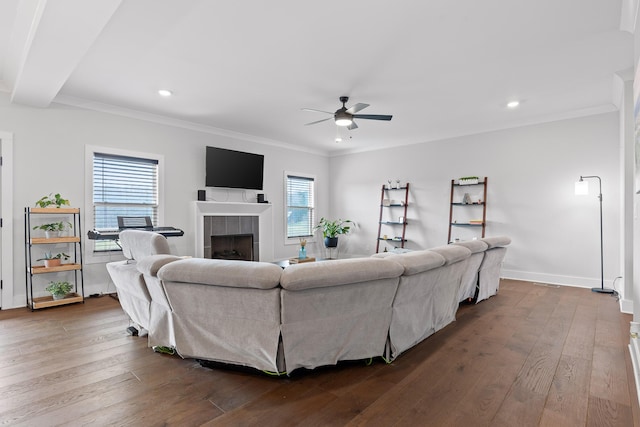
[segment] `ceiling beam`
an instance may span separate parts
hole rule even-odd
[[[12,102],[38,107],[47,107],[52,101],[88,50],[93,44],[120,5],[123,0],[28,0],[20,2],[9,48],[9,62],[6,67],[7,75],[7,82],[10,87]]]

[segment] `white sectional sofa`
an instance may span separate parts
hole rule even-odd
[[[342,360],[357,360],[380,356],[391,360],[453,321],[458,307],[461,283],[469,277],[480,277],[496,291],[500,268],[496,261],[504,256],[506,237],[485,244],[488,249],[476,252],[462,245],[451,245],[425,250],[355,259],[333,260],[292,265],[283,269],[273,263],[203,259],[187,259],[165,254],[150,254],[145,257],[136,256],[137,261],[111,263],[108,268],[119,293],[123,308],[131,316],[126,296],[132,293],[130,287],[139,288],[142,279],[150,299],[149,304],[136,306],[133,314],[139,317],[140,307],[148,307],[149,344],[173,347],[183,357],[252,367],[261,370],[280,373],[338,363]],[[131,273],[132,265],[139,275]]]

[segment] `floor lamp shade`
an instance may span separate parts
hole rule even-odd
[[[588,182],[581,179],[575,183],[575,195],[588,195],[589,191],[588,184]]]

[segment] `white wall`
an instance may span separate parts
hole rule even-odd
[[[427,248],[447,243],[450,189],[450,180],[457,177],[475,175],[488,177],[487,235],[509,235],[512,239],[503,270],[503,276],[528,280],[591,287],[600,286],[600,256],[599,209],[597,197],[597,180],[591,180],[589,197],[574,195],[574,184],[580,175],[599,175],[603,182],[605,267],[605,286],[612,286],[613,279],[620,274],[619,249],[620,204],[619,141],[618,113],[593,116],[377,151],[346,155],[332,158],[330,163],[331,179],[330,203],[332,215],[357,220],[359,227],[347,242],[347,251],[355,253],[370,253],[375,250],[381,186],[388,178],[411,182],[410,205],[407,232],[408,248]]]
[[[204,189],[205,169],[205,149],[207,145],[265,154],[264,192],[274,208],[274,258],[285,258],[297,254],[297,246],[284,246],[283,199],[283,173],[295,166],[296,171],[315,175],[317,179],[317,199],[319,207],[328,207],[328,161],[326,157],[280,147],[169,126],[56,104],[43,110],[9,103],[8,94],[0,93],[0,130],[12,133],[14,137],[14,191],[13,195],[14,213],[14,263],[13,306],[23,306],[25,289],[24,246],[24,206],[32,206],[39,198],[52,192],[59,192],[76,207],[85,207],[85,183],[84,158],[86,145],[109,147],[165,155],[165,224],[183,229],[186,236],[168,239],[175,254],[193,255],[194,230],[190,203],[197,199],[197,189]],[[106,292],[109,282],[104,264],[85,265],[85,294]],[[226,198],[231,201],[255,200],[255,191],[242,192],[237,190],[223,191],[209,191],[209,197]],[[325,208],[321,208],[318,213],[326,216]],[[11,308],[11,304],[4,303],[3,308]]]

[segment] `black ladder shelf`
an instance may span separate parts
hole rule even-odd
[[[459,181],[451,180],[451,192],[450,207],[448,239],[448,243],[452,243],[452,232],[454,227],[463,227],[481,232],[481,237],[485,237],[486,221],[487,193],[488,177],[483,178],[471,183],[462,183]],[[465,195],[469,195],[470,200],[465,200]],[[473,192],[475,197],[470,197],[470,192]],[[466,233],[468,235],[474,233]]]
[[[408,181],[405,185],[391,188],[391,184],[387,186],[383,184],[381,189],[380,208],[378,228],[378,235],[376,245],[376,253],[380,252],[380,242],[387,242],[393,244],[399,244],[402,249],[406,241],[405,234],[407,223],[407,212],[409,193],[409,184]],[[404,200],[394,200],[391,196],[393,193],[400,194],[404,191]],[[391,237],[383,233],[383,225],[387,229],[389,233],[393,233]],[[396,234],[399,227],[402,229],[400,236]],[[382,219],[384,218],[393,218],[391,219]]]

